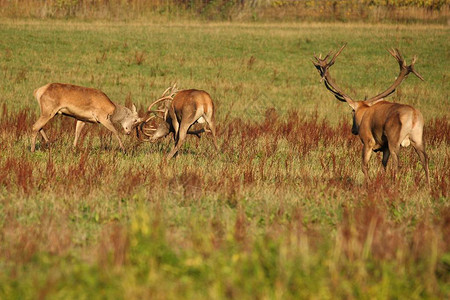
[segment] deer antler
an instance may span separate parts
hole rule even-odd
[[[167,106],[162,109],[151,110],[156,104],[167,101],[172,101],[178,90],[175,83],[170,87],[169,87],[163,92],[161,97],[150,104],[147,110],[147,117],[142,118],[143,120],[139,125],[140,130],[145,136],[150,137],[149,132],[157,130],[154,126],[150,125],[149,122],[156,117],[160,118],[165,120],[167,115]],[[163,113],[163,116],[159,116],[158,113]]]
[[[164,112],[166,111],[165,109],[161,110],[162,109],[158,110],[152,111],[152,107],[157,104],[161,102],[169,100],[171,101],[178,91],[177,87],[175,82],[172,87],[168,87],[163,93],[161,97],[155,101],[148,107],[147,112],[150,113]]]
[[[336,85],[331,77],[329,72],[329,68],[334,64],[337,57],[342,51],[346,45],[345,43],[333,56],[329,62],[328,59],[331,55],[331,51],[323,60],[321,57],[314,56],[316,60],[313,63],[320,74],[322,78],[321,81],[324,81],[326,88],[333,93],[336,98],[341,101],[350,103],[355,101],[347,95]],[[419,79],[424,80],[422,76],[414,69],[414,65],[417,60],[417,56],[414,56],[409,67],[406,63],[403,57],[398,49],[392,49],[387,51],[399,62],[400,72],[394,83],[385,91],[369,99],[365,100],[366,103],[370,103],[384,98],[392,94],[395,90],[402,82],[406,78],[409,73],[415,74]]]
[[[398,61],[400,69],[400,73],[392,85],[388,89],[381,93],[365,101],[371,103],[372,102],[386,97],[393,93],[398,86],[399,86],[409,73],[413,73],[420,79],[424,82],[424,78],[414,69],[414,65],[417,60],[417,56],[414,56],[412,60],[410,65],[408,66],[405,61],[399,50],[395,48],[387,51]]]
[[[319,72],[321,76],[321,81],[324,81],[326,88],[333,93],[336,98],[340,101],[347,102],[353,102],[353,100],[340,89],[334,82],[329,72],[329,68],[335,63],[337,57],[342,51],[346,46],[348,44],[344,44],[333,56],[328,62],[328,58],[333,54],[330,52],[322,59],[320,53],[318,58],[315,54],[314,56],[317,61],[312,61],[314,65]]]

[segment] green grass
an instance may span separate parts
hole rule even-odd
[[[403,299],[444,298],[449,296],[450,237],[449,176],[449,72],[445,62],[449,60],[449,27],[433,25],[295,24],[197,23],[125,23],[19,20],[1,19],[0,24],[0,84],[2,88],[0,118],[0,299],[48,298],[54,299],[117,298],[137,299],[148,298],[292,298],[399,298]],[[73,119],[56,118],[46,127],[52,143],[48,148],[40,143],[36,153],[29,152],[31,127],[40,112],[32,91],[49,82],[65,82],[102,89],[115,103],[135,102],[143,110],[175,80],[180,88],[206,89],[216,102],[220,152],[216,153],[207,134],[199,140],[191,136],[176,160],[164,165],[161,158],[173,147],[170,137],[156,144],[140,143],[131,137],[123,137],[129,155],[121,154],[116,141],[101,126],[87,125],[78,149],[71,148],[75,125]],[[337,49],[344,41],[349,43],[331,71],[339,85],[356,98],[375,95],[393,83],[399,67],[385,49],[397,46],[409,61],[415,53],[420,58],[415,68],[427,79],[424,83],[411,75],[389,100],[415,105],[425,115],[425,137],[430,158],[431,190],[426,187],[422,168],[413,149],[402,149],[398,183],[382,172],[380,155],[373,155],[370,167],[371,182],[365,186],[360,168],[360,141],[350,133],[350,107],[335,100],[325,88],[311,62],[313,54]]]

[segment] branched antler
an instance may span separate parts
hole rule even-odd
[[[335,63],[336,59],[345,47],[348,44],[344,44],[333,56],[328,62],[328,58],[333,54],[330,52],[322,59],[320,53],[318,57],[314,54],[316,61],[312,61],[314,65],[319,72],[321,76],[321,81],[324,81],[326,88],[333,93],[335,97],[339,100],[344,102],[347,101],[354,101],[350,97],[345,94],[334,82],[329,72],[329,68]]]
[[[164,101],[169,101],[173,100],[174,97],[178,91],[177,87],[175,82],[172,87],[168,87],[163,93],[161,97],[157,100],[155,101],[151,104],[150,105],[147,110],[147,113],[150,113],[167,112],[167,110],[165,107],[164,109],[152,110],[152,107],[157,104]]]
[[[147,112],[146,117],[142,118],[143,120],[138,127],[144,136],[151,137],[150,132],[156,131],[156,127],[149,123],[152,119],[156,118],[160,118],[164,120],[167,118],[168,109],[169,105],[168,105],[167,101],[172,101],[178,90],[174,82],[173,86],[169,87],[163,92],[161,97],[149,105]],[[162,102],[166,102],[163,108],[156,109],[156,110],[152,109],[155,105]],[[158,113],[162,113],[162,116],[158,114]],[[137,133],[137,134],[139,138],[139,133]]]
[[[314,65],[319,72],[321,76],[321,81],[324,81],[326,88],[333,93],[336,98],[341,101],[351,102],[355,101],[347,95],[336,85],[331,77],[329,72],[329,68],[334,64],[337,57],[342,51],[346,45],[345,43],[333,56],[328,62],[328,58],[332,55],[332,51],[322,59],[320,54],[318,58],[315,54],[314,56],[317,61],[312,61]],[[398,63],[400,68],[400,72],[393,84],[387,89],[383,92],[369,99],[365,100],[365,102],[370,103],[384,98],[392,94],[395,90],[402,82],[406,78],[409,73],[415,74],[419,79],[424,80],[422,76],[413,68],[417,60],[417,56],[414,56],[412,60],[410,65],[407,65],[403,57],[398,49],[391,49],[387,51],[396,59]]]
[[[424,78],[413,68],[417,60],[417,56],[414,56],[412,60],[410,65],[407,65],[406,62],[398,49],[394,48],[392,49],[388,49],[388,52],[396,59],[398,63],[400,68],[400,72],[393,84],[387,89],[383,92],[365,101],[368,102],[372,102],[386,97],[393,93],[396,89],[402,82],[406,78],[409,73],[413,73],[420,79],[424,82]]]

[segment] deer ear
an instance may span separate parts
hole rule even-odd
[[[133,103],[132,106],[132,111],[133,113],[137,113],[137,110],[135,105]]]
[[[382,98],[368,103],[365,103],[369,106],[372,106],[379,102],[384,101],[384,98]]]

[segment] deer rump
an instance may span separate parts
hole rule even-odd
[[[148,137],[148,141],[153,142],[173,132],[175,145],[171,152],[167,156],[168,159],[172,158],[180,148],[184,142],[187,134],[195,135],[200,138],[200,133],[207,131],[205,128],[207,124],[213,137],[213,142],[216,149],[218,149],[216,138],[215,117],[215,111],[213,102],[209,94],[205,91],[193,89],[176,91],[175,86],[169,91],[169,89],[164,92],[162,97],[151,104],[148,109],[148,114],[155,114],[146,119],[140,126],[142,134]],[[156,127],[151,125],[149,121],[162,112],[162,116],[158,116],[163,121]],[[197,123],[204,124],[203,128],[199,130],[194,130],[190,128]],[[156,110],[152,110],[153,105],[161,102],[164,103],[162,108]],[[168,91],[170,95],[166,95]]]

